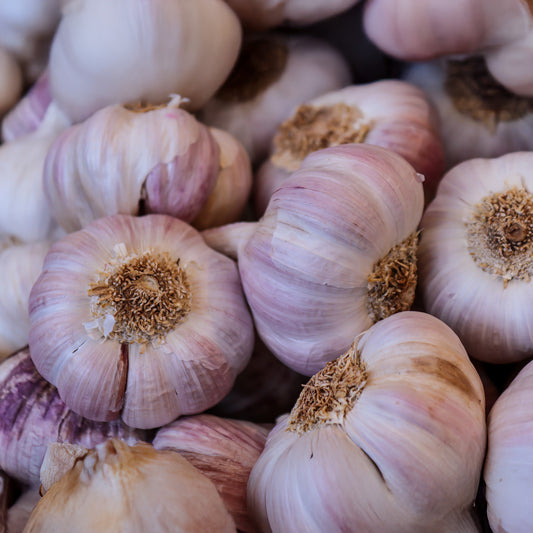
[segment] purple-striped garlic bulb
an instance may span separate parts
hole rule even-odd
[[[323,532],[438,533],[478,533],[472,514],[484,458],[486,434],[483,386],[458,337],[443,323],[429,314],[407,311],[384,319],[356,338],[349,349],[310,379],[290,414],[280,418],[268,437],[264,450],[252,469],[248,486],[249,511],[262,532],[277,533]]]
[[[431,198],[444,171],[444,158],[435,112],[423,92],[412,84],[397,80],[381,80],[367,84],[351,86],[319,96],[299,106],[278,128],[272,144],[270,158],[260,168],[256,177],[254,200],[258,216],[263,213],[274,190],[294,171],[298,169],[303,159],[311,152],[328,147],[349,143],[364,143],[384,147],[401,155],[421,174],[425,176],[424,187],[427,200]]]
[[[496,533],[527,533],[533,530],[533,519],[531,512],[533,466],[531,460],[533,449],[533,363],[529,362],[518,374],[500,396],[490,411],[488,419],[488,444],[483,476],[486,485],[485,492],[487,504],[487,515],[492,530]]]
[[[533,295],[533,156],[531,152],[516,152],[492,159],[472,159],[455,166],[443,178],[435,198],[425,211],[421,224],[421,237],[419,253],[420,289],[425,309],[445,322],[457,333],[471,357],[491,363],[509,363],[533,356],[533,330],[530,326],[533,315],[531,303]]]
[[[153,442],[154,448],[158,450],[172,450],[184,457],[214,483],[226,506],[233,518],[239,531],[243,533],[254,533],[258,531],[248,516],[246,500],[247,484],[250,472],[264,447],[269,430],[256,424],[242,420],[233,420],[206,414],[182,418],[158,430]]]
[[[409,308],[414,298],[417,276],[416,269],[417,229],[422,213],[424,201],[421,177],[404,158],[389,150],[367,144],[346,144],[310,153],[299,168],[274,193],[263,217],[257,222],[244,222],[203,231],[203,236],[212,247],[237,258],[244,290],[258,333],[269,349],[291,369],[310,376],[348,348],[356,335],[386,316]]]
[[[181,220],[164,215],[149,215],[142,217],[115,215],[96,220],[78,232],[69,234],[54,244],[45,259],[43,269],[30,294],[30,326],[29,344],[32,358],[39,372],[58,388],[60,396],[73,411],[93,420],[112,420],[120,417],[131,427],[152,428],[161,426],[184,414],[197,414],[216,404],[230,391],[236,376],[246,365],[253,350],[254,332],[235,263],[207,246],[199,232]]]
[[[201,118],[206,124],[218,127],[234,135],[244,145],[254,164],[261,163],[268,155],[271,142],[277,128],[298,105],[307,100],[348,85],[351,79],[349,67],[342,55],[325,41],[303,35],[266,34],[260,33],[248,37],[245,41],[234,69],[224,84],[201,111]]]
[[[23,81],[22,77],[22,73],[18,64],[14,57],[6,50],[0,47],[0,118],[15,105],[21,94]]]
[[[55,218],[64,230],[70,232],[78,230],[97,218],[114,214],[137,215],[145,212],[167,214],[189,222],[198,215],[214,187],[219,170],[220,152],[217,142],[207,127],[196,120],[193,115],[179,108],[183,100],[177,95],[166,105],[155,108],[130,108],[120,105],[108,106],[98,111],[85,121],[67,128],[50,147],[44,166],[43,179],[46,196]]]
[[[37,371],[26,348],[11,356],[0,364],[0,467],[12,477],[26,485],[39,487],[40,470],[49,442],[62,442],[91,447],[112,437],[120,438],[132,444],[145,438],[144,432],[129,427],[119,420],[107,422],[97,422],[86,419],[70,410],[60,398],[57,389],[43,378]]]

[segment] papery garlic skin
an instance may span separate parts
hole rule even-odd
[[[16,103],[22,90],[22,74],[19,65],[11,54],[4,49],[0,47],[0,118]]]
[[[268,154],[269,148],[277,127],[298,104],[312,98],[348,85],[351,79],[349,67],[343,56],[326,42],[305,35],[257,34],[246,39],[234,70],[221,88],[202,110],[202,119],[205,123],[230,132],[242,142],[254,163],[262,162]]]
[[[33,287],[29,303],[31,325],[29,342],[32,358],[43,377],[56,385],[62,398],[71,409],[93,420],[111,420],[120,417],[131,427],[158,428],[182,415],[200,413],[215,404],[229,392],[237,375],[246,365],[253,349],[254,332],[251,318],[245,302],[237,268],[233,261],[209,248],[196,230],[181,220],[163,215],[132,216],[116,215],[96,220],[82,230],[68,235],[54,244],[45,259],[42,273]]]
[[[265,445],[268,430],[261,426],[242,420],[232,420],[205,414],[189,417],[185,417],[159,429],[153,441],[154,448],[158,450],[166,449],[175,451],[184,457],[209,478],[214,483],[226,506],[232,515],[239,531],[245,533],[252,533],[258,531],[248,516],[246,504],[246,490],[249,474]]]
[[[10,474],[13,478],[29,486],[38,487],[41,465],[49,442],[63,442],[92,447],[112,437],[118,437],[131,444],[147,438],[144,432],[130,428],[120,421],[104,422],[96,422],[85,419],[68,408],[60,398],[57,389],[40,376],[32,363],[28,349],[24,349],[4,361],[0,365],[0,467]]]
[[[277,533],[308,532],[349,533],[378,531],[384,533],[475,533],[477,529],[470,513],[476,494],[484,456],[486,435],[483,388],[478,376],[458,338],[446,325],[430,315],[417,312],[402,312],[381,321],[357,338],[349,351],[310,380],[290,415],[282,417],[269,435],[265,448],[252,470],[248,487],[249,508],[261,531]]]
[[[117,439],[112,439],[92,450],[48,490],[32,513],[24,532],[29,533],[61,532],[127,531],[131,533],[158,532],[195,533],[214,531],[225,533],[236,532],[235,525],[212,483],[186,460],[173,452],[156,450],[148,444],[138,444],[132,447]]]
[[[533,474],[531,455],[533,451],[533,428],[531,407],[533,400],[533,365],[529,362],[513,380],[500,396],[489,413],[488,424],[488,446],[483,476],[486,486],[487,513],[490,526],[495,532],[526,533],[532,530],[533,524],[530,509],[530,503],[533,496],[531,478]]]
[[[533,284],[529,281],[533,266],[530,249],[533,208],[533,175],[531,171],[533,156],[530,152],[516,152],[493,159],[475,159],[463,162],[450,170],[443,178],[435,198],[425,211],[421,224],[421,238],[419,254],[420,289],[425,309],[445,322],[458,334],[471,357],[491,363],[505,363],[522,360],[533,355],[533,332],[530,327]],[[487,210],[492,205],[495,214],[490,215]]]
[[[193,115],[180,108],[181,97],[174,97],[168,104],[156,109],[136,112],[119,105],[109,106],[98,111],[85,121],[66,129],[50,147],[44,164],[43,180],[46,197],[56,220],[68,232],[79,230],[95,219],[114,214],[138,215],[147,212],[167,214],[189,222],[199,213],[213,189],[219,170],[219,148],[208,128],[196,120]]]
[[[142,0],[83,0],[68,2],[53,40],[49,64],[50,85],[53,98],[74,122],[79,122],[97,110],[111,104],[134,103],[141,100],[151,104],[163,103],[172,92],[189,99],[188,109],[199,109],[215,92],[226,78],[236,60],[241,43],[241,28],[237,17],[222,0],[161,0],[147,3]],[[107,20],[103,27],[101,20]]]

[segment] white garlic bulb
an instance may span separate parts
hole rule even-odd
[[[165,533],[171,531],[177,533],[236,533],[235,525],[211,481],[179,454],[169,451],[156,451],[151,445],[143,443],[131,446],[117,439],[112,439],[92,449],[58,480],[50,487],[33,511],[25,529],[25,533],[56,533],[71,532],[86,533],[98,531],[141,533]]]
[[[244,290],[258,333],[269,349],[286,365],[300,373],[311,375],[348,348],[355,336],[376,321],[398,311],[408,309],[413,302],[416,283],[416,264],[417,230],[424,203],[421,178],[402,157],[389,150],[367,144],[345,144],[310,153],[299,168],[274,193],[265,213],[259,222],[242,223],[205,230],[202,235],[211,246],[237,258]]]
[[[343,533],[375,532],[386,533],[473,533],[477,531],[471,514],[483,463],[486,434],[483,386],[458,337],[443,323],[431,315],[417,312],[402,312],[383,320],[355,339],[350,349],[311,378],[289,416],[282,417],[269,435],[265,448],[252,470],[248,487],[249,510],[263,532],[282,533],[314,532]]]
[[[14,57],[7,51],[0,47],[0,119],[9,109],[15,105],[22,91],[22,74],[19,66]]]
[[[489,413],[488,424],[488,445],[483,477],[486,485],[487,514],[490,525],[494,532],[527,533],[533,529],[533,522],[530,506],[533,495],[532,489],[533,485],[531,480],[533,473],[531,458],[533,451],[533,414],[532,410],[533,400],[533,363],[529,362],[519,373],[498,399]]]
[[[236,66],[222,87],[201,111],[202,120],[206,123],[229,132],[242,142],[254,163],[262,162],[268,154],[270,144],[278,126],[297,105],[309,99],[345,86],[350,82],[351,76],[347,62],[340,53],[325,41],[303,35],[258,34],[249,37],[245,40]]]
[[[439,127],[448,169],[464,161],[478,157],[497,157],[506,153],[533,149],[533,116],[530,99],[518,96],[505,89],[488,71],[484,59],[480,56],[460,59],[450,59],[410,65],[402,75],[405,79],[421,88],[437,110]]]
[[[421,239],[419,253],[420,289],[425,309],[445,322],[459,335],[470,356],[487,362],[504,363],[521,360],[533,356],[533,339],[531,301],[533,297],[533,262],[532,258],[533,242],[533,154],[529,152],[515,152],[493,159],[475,159],[463,162],[452,169],[443,177],[436,196],[425,212],[421,224]]]
[[[251,318],[245,302],[237,269],[233,261],[209,248],[196,230],[181,220],[164,215],[148,215],[141,217],[116,215],[98,219],[79,231],[68,235],[54,243],[45,259],[43,269],[30,294],[30,328],[29,343],[32,359],[41,375],[56,386],[62,399],[74,411],[92,420],[111,420],[120,417],[131,427],[152,428],[166,424],[183,414],[199,413],[216,404],[230,391],[236,376],[246,365],[253,351],[254,332]]]
[[[134,103],[141,100],[154,105],[165,102],[169,94],[176,93],[189,99],[189,109],[197,109],[207,102],[227,77],[236,60],[241,43],[241,27],[236,16],[223,0],[160,0],[154,3],[141,0],[70,0],[65,6],[63,16],[53,40],[49,63],[50,86],[53,98],[74,122],[79,122],[97,110],[111,104]]]
[[[130,109],[120,105],[108,106],[96,112],[86,120],[67,129],[55,141],[49,149],[44,166],[43,179],[45,193],[55,219],[68,232],[79,230],[93,220],[107,215],[120,214],[137,215],[147,212],[168,214],[189,222],[199,213],[213,189],[219,170],[219,148],[208,128],[196,120],[193,115],[180,108],[182,100],[179,96],[160,108]]]

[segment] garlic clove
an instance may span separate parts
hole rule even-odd
[[[24,491],[23,493],[9,509],[8,511],[7,524],[7,533],[22,533],[32,511],[39,501],[41,497],[37,488],[32,488]]]
[[[6,50],[0,47],[0,118],[15,105],[22,91],[22,73],[18,64],[14,57]]]

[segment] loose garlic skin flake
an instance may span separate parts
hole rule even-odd
[[[483,386],[460,341],[450,328],[433,316],[417,312],[402,312],[381,321],[357,338],[350,349],[310,379],[290,414],[279,419],[251,473],[248,486],[248,503],[251,514],[263,533],[375,533],[474,533],[478,531],[471,516],[484,458],[486,433]]]
[[[533,275],[532,249],[533,245],[533,154],[526,152],[516,152],[493,159],[473,159],[457,165],[444,176],[434,200],[425,211],[421,224],[421,240],[419,250],[420,287],[425,309],[445,322],[458,334],[471,357],[491,363],[507,363],[524,359],[533,355],[533,331],[531,327],[531,302],[533,298],[533,285],[530,280]]]
[[[230,391],[236,376],[246,366],[253,349],[254,333],[251,318],[244,300],[238,272],[234,262],[209,248],[196,230],[180,220],[162,215],[138,217],[116,215],[99,219],[80,231],[68,235],[53,245],[45,260],[43,270],[30,295],[30,331],[29,342],[32,358],[43,377],[57,386],[61,397],[72,410],[92,420],[110,420],[120,417],[131,427],[151,428],[163,425],[182,415],[201,412],[217,403]]]

